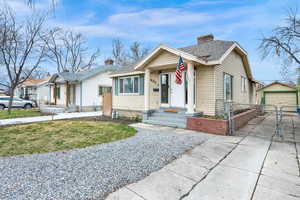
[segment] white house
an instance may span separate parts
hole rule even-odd
[[[49,103],[58,107],[62,107],[74,111],[84,111],[97,110],[101,109],[102,105],[102,101],[103,93],[107,92],[111,92],[112,84],[112,80],[108,75],[120,67],[113,65],[113,61],[109,60],[110,62],[106,61],[106,65],[99,66],[95,68],[89,70],[78,72],[65,72],[54,74],[51,78],[48,83],[48,91],[50,98]]]
[[[15,91],[15,96],[22,97],[20,98],[36,101],[38,105],[39,104],[49,99],[49,98],[46,93],[46,96],[42,95],[44,96],[38,95],[38,94],[43,87],[45,87],[50,78],[51,77],[47,77],[42,79],[37,79],[31,78],[25,81],[20,85],[19,85]]]

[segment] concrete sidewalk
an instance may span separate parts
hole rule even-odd
[[[84,112],[66,113],[61,113],[56,115],[32,117],[20,118],[16,118],[10,119],[0,120],[0,126],[11,125],[24,124],[36,122],[50,121],[53,120],[70,119],[74,118],[89,117],[102,116],[102,111],[98,111],[96,112]]]
[[[274,116],[269,116],[264,121],[256,120],[237,132],[236,136],[229,137],[219,136],[211,136],[206,142],[190,151],[178,159],[158,171],[151,174],[147,177],[139,182],[130,184],[109,195],[106,200],[175,200],[179,199],[190,200],[194,200],[205,199],[209,200],[228,199],[235,200],[262,199],[266,200],[283,199],[300,199],[300,193],[299,160],[300,119],[294,116],[286,118],[284,124],[286,142],[275,136]]]

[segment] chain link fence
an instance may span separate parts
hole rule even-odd
[[[236,116],[240,114],[244,113],[248,111],[248,113],[255,113],[256,116],[269,115],[274,115],[275,117],[274,123],[275,127],[275,132],[277,136],[283,137],[284,135],[283,123],[285,119],[286,116],[295,115],[297,115],[297,111],[298,107],[297,105],[280,105],[258,104],[247,104],[239,103],[231,101],[225,101],[222,99],[217,99],[216,102],[216,117],[228,120],[228,125],[230,132],[230,134],[233,134],[239,126],[234,123],[239,123],[239,121],[234,119]]]

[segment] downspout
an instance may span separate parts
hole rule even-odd
[[[80,83],[80,110],[82,113],[82,80]]]

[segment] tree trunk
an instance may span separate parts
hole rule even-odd
[[[8,107],[8,114],[11,114],[12,102],[13,104],[14,90],[16,89],[12,88],[10,90],[10,95]]]

